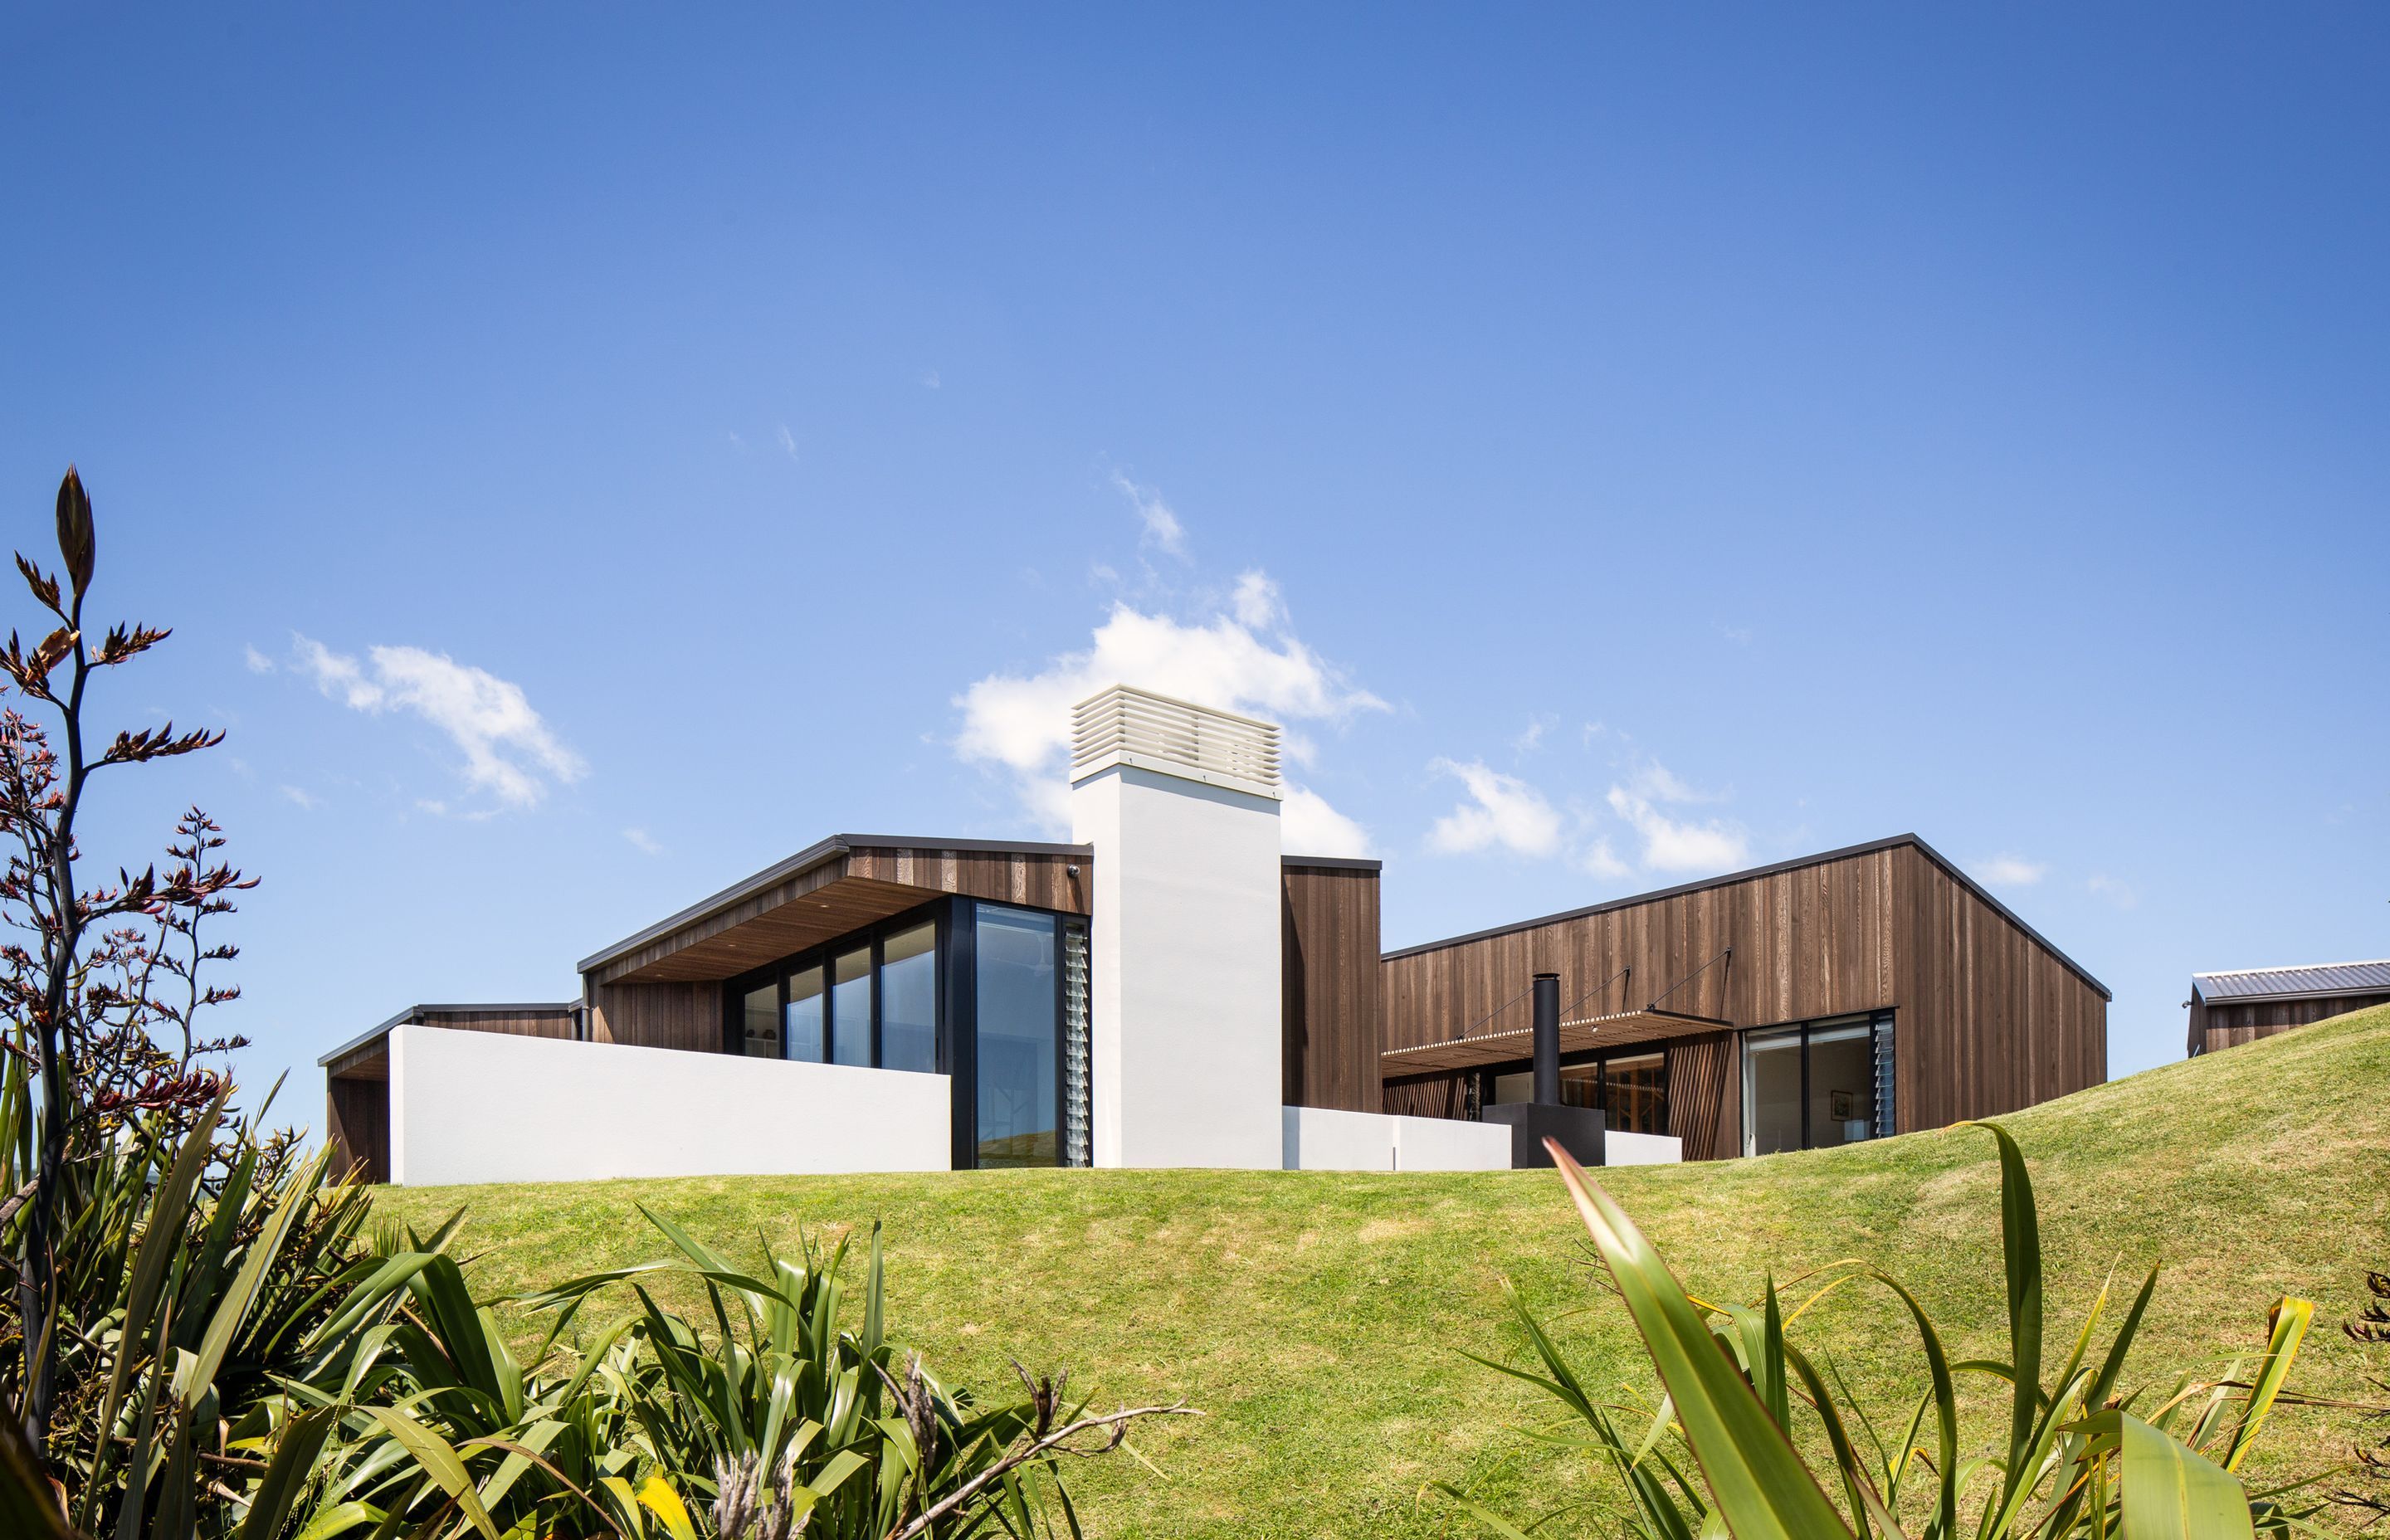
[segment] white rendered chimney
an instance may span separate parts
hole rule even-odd
[[[1093,846],[1090,1006],[1092,1161],[1098,1166],[1279,1168],[1283,1166],[1279,729],[1273,725],[1115,685],[1074,707],[1071,805],[1074,841]]]

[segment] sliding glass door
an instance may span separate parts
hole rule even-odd
[[[1742,1041],[1744,1152],[1751,1155],[1833,1147],[1890,1135],[1895,1129],[1892,1103],[1893,1013],[1884,1011],[1746,1033]]]

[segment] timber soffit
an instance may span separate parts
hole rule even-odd
[[[639,948],[727,909],[768,888],[858,850],[890,849],[982,854],[1064,855],[1092,860],[1092,847],[1078,844],[839,834],[824,840],[580,961],[575,969],[585,975]]]
[[[413,1022],[425,1016],[467,1013],[488,1014],[547,1014],[567,1015],[579,1007],[579,1000],[561,1002],[515,1003],[435,1003],[412,1005],[345,1043],[318,1057],[318,1066],[328,1066],[403,1024]]]
[[[1972,878],[1915,833],[1907,833],[1667,888],[1385,952],[1384,960],[1400,958],[1757,879],[1785,872],[1910,845],[2111,1002],[2114,999],[2111,990]]]

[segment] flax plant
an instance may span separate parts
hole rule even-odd
[[[2289,1506],[2306,1483],[2252,1491],[2241,1473],[2277,1405],[2314,1314],[2310,1301],[2282,1298],[2268,1312],[2267,1348],[2245,1379],[2238,1362],[2211,1380],[2189,1376],[2126,1390],[2127,1359],[2157,1286],[2156,1267],[2145,1277],[2103,1351],[2093,1353],[2112,1301],[2103,1286],[2054,1374],[2047,1366],[2042,1257],[2034,1190],[2021,1149],[2004,1128],[1982,1123],[1998,1145],[2009,1349],[2006,1359],[1952,1360],[1931,1314],[1895,1276],[1853,1261],[1813,1274],[1791,1308],[1772,1277],[1754,1304],[1715,1305],[1693,1300],[1613,1198],[1555,1146],[1563,1180],[1661,1380],[1657,1408],[1606,1400],[1590,1389],[1513,1292],[1510,1300],[1537,1367],[1524,1369],[1480,1359],[1557,1397],[1590,1433],[1581,1441],[1625,1486],[1633,1533],[1650,1540],[2242,1540],[2290,1534],[2314,1508]],[[1849,1287],[1883,1291],[1887,1331],[1914,1332],[1925,1393],[1882,1422],[1867,1414],[1829,1356],[1804,1350],[1786,1328],[1822,1299]],[[1961,1378],[1985,1379],[2000,1389],[2008,1411],[1988,1451],[1968,1451],[1957,1394]],[[1491,1529],[1516,1540],[1525,1532],[1448,1485],[1440,1487]],[[1795,1450],[1796,1414],[1831,1457],[1821,1469]]]

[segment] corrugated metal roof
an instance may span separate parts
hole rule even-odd
[[[2390,993],[2390,959],[2333,964],[2282,967],[2193,974],[2193,984],[2204,1000],[2335,995],[2380,992]]]

